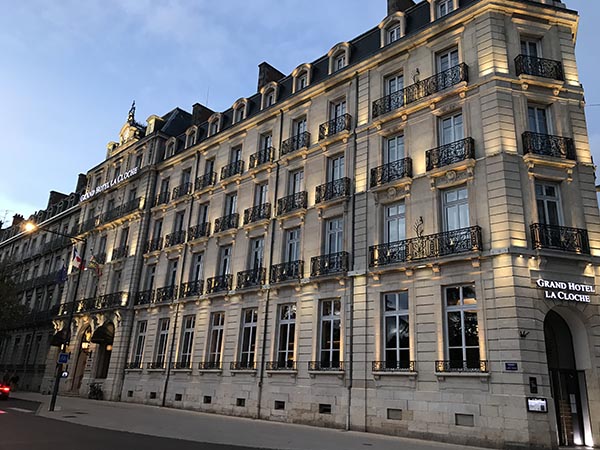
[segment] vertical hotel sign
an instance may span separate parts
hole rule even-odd
[[[85,192],[80,198],[80,202],[83,202],[101,193],[106,190],[119,184],[134,176],[138,174],[138,166],[130,170],[120,174],[112,180],[96,187],[96,188],[90,191]]]
[[[544,298],[550,300],[558,300],[572,302],[591,303],[591,296],[595,294],[595,286],[589,284],[569,282],[553,280],[538,279],[535,284],[540,288],[544,290]]]

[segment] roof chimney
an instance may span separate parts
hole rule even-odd
[[[195,103],[192,107],[192,121],[194,125],[199,125],[202,123],[207,121],[214,112],[205,106],[198,103]]]
[[[13,227],[17,226],[23,222],[24,220],[24,219],[23,215],[17,214],[16,213],[13,217],[12,225]]]
[[[396,12],[404,12],[411,7],[415,5],[414,0],[388,0],[388,16]]]
[[[259,68],[258,85],[257,92],[261,90],[267,84],[274,81],[278,81],[285,77],[285,75],[272,66],[265,62],[259,64]]]
[[[87,176],[84,174],[80,173],[78,176],[75,192],[78,193],[82,193],[85,189],[87,185]]]

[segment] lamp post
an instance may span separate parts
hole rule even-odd
[[[71,332],[71,328],[74,315],[78,291],[80,283],[82,268],[80,267],[77,275],[74,296],[69,311],[66,329],[67,333],[65,337],[65,341],[61,344],[61,353],[65,352],[70,342]],[[25,231],[30,233],[38,230],[42,230],[54,234],[72,239],[83,243],[82,254],[82,265],[85,254],[87,245],[87,240],[76,237],[71,235],[40,227],[34,223],[30,222],[27,222],[24,227]],[[48,411],[53,412],[55,409],[61,377],[61,372],[62,364],[57,360],[55,371],[55,378],[52,395]]]

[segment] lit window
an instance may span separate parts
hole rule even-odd
[[[221,363],[224,326],[224,319],[225,313],[221,312],[216,313],[212,313],[211,318],[209,352],[209,362],[217,365]]]
[[[445,289],[445,298],[446,346],[446,356],[450,370],[479,370],[481,366],[480,359],[479,334],[477,310],[477,302],[474,285],[470,285],[449,287]]]
[[[181,368],[191,368],[191,359],[193,346],[194,332],[196,321],[195,315],[190,315],[183,318],[182,331],[181,344],[179,361]]]
[[[280,305],[279,312],[278,341],[276,367],[280,369],[294,369],[295,347],[296,304],[293,304]]]
[[[158,333],[156,345],[154,363],[153,365],[157,368],[164,368],[166,360],[166,356],[168,339],[170,320],[169,318],[164,318],[159,320],[158,329]]]
[[[409,300],[407,291],[401,291],[402,292],[384,294],[383,299],[383,312],[384,340],[383,344],[384,352],[384,361],[386,369],[410,369],[410,352],[409,313],[408,306]]]
[[[242,328],[240,354],[240,366],[243,368],[255,368],[256,339],[256,335],[258,319],[258,311],[255,307],[250,309],[247,309],[242,312]]]
[[[319,332],[320,336],[319,343],[319,367],[322,369],[333,369],[341,367],[341,304],[340,300],[323,300],[320,305],[320,325]]]
[[[143,358],[147,327],[147,321],[139,321],[138,323],[136,336],[135,341],[133,360],[132,362],[134,367],[141,368]]]

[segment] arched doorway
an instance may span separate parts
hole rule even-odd
[[[544,322],[544,328],[546,351],[552,394],[554,399],[557,424],[560,446],[580,446],[585,445],[584,415],[587,411],[587,405],[581,400],[588,397],[581,394],[586,388],[584,371],[577,370],[577,363],[574,350],[573,337],[568,324],[556,311],[550,311],[547,315]]]
[[[95,331],[91,339],[91,342],[97,344],[97,362],[95,372],[95,378],[102,379],[107,378],[111,355],[115,329],[113,323],[109,322],[104,324]]]
[[[73,378],[72,391],[77,393],[81,387],[82,382],[90,350],[91,338],[92,336],[91,327],[88,326],[83,333],[81,339],[78,351]]]

